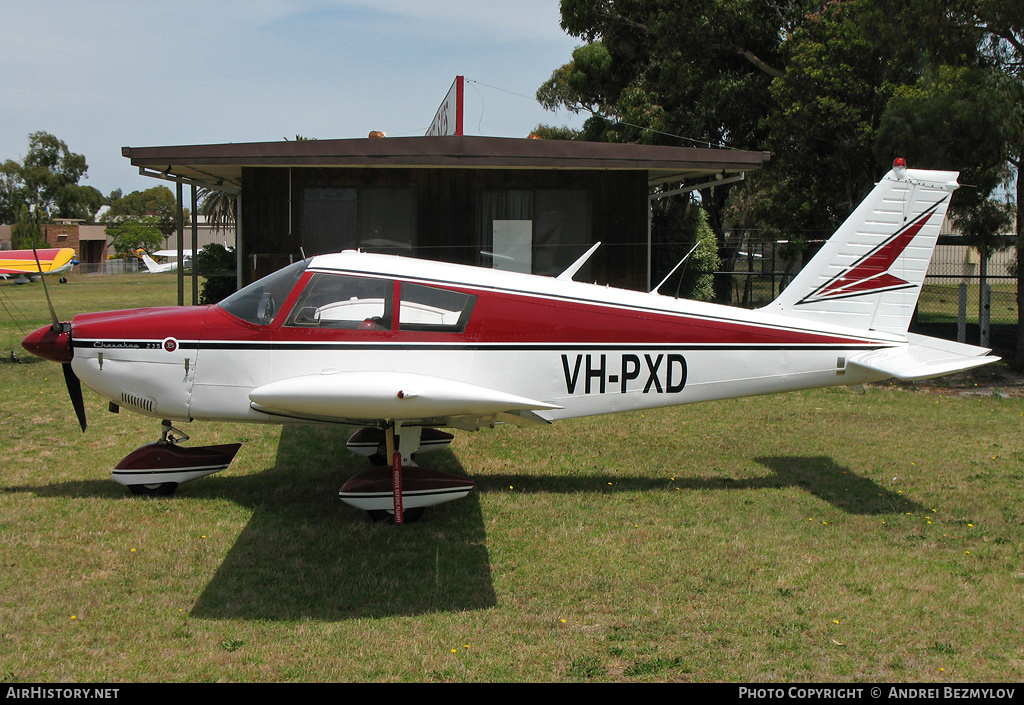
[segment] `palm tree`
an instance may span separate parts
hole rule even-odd
[[[212,225],[215,231],[226,230],[235,226],[237,209],[236,195],[223,191],[204,188],[199,191],[201,201],[200,212],[207,218],[207,222]]]

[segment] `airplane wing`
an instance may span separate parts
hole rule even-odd
[[[361,423],[367,420],[447,420],[459,428],[463,420],[491,417],[496,421],[525,425],[547,422],[535,412],[562,408],[556,405],[468,383],[421,374],[384,371],[362,371],[344,372],[325,370],[322,374],[301,376],[277,381],[254,389],[249,395],[252,408],[267,414],[311,419]]]
[[[0,274],[45,274],[67,267],[74,260],[75,252],[73,248],[46,248],[35,250],[16,250],[0,251]],[[38,266],[36,259],[38,254]]]
[[[1001,359],[988,355],[989,349],[913,334],[907,334],[909,345],[870,351],[854,355],[847,361],[847,365],[853,365],[884,373],[895,378],[907,381],[922,380],[957,372],[965,371]]]

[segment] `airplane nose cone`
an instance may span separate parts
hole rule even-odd
[[[22,342],[22,346],[29,352],[45,359],[61,363],[70,363],[73,355],[70,339],[70,327],[64,323],[60,332],[55,332],[52,325],[42,327],[25,337]]]

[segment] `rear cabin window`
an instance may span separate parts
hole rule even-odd
[[[473,295],[417,284],[401,283],[401,303],[399,309],[399,330],[416,331],[456,332],[460,333],[464,331],[476,299]]]
[[[376,330],[390,330],[392,326],[392,315],[393,282],[389,280],[375,279],[323,273],[316,273],[311,277],[295,305],[286,326],[341,329]]]

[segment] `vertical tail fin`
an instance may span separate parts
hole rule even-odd
[[[794,317],[901,335],[906,335],[952,193],[957,187],[957,172],[911,170],[898,163],[878,184],[775,301],[763,309]]]

